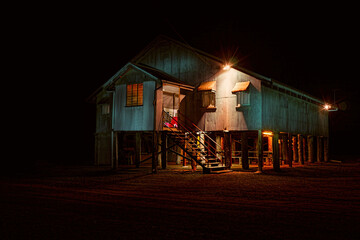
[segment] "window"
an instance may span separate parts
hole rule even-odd
[[[249,91],[241,91],[236,93],[237,99],[237,107],[244,106],[249,106],[250,104],[250,95]]]
[[[249,106],[250,104],[250,92],[249,88],[250,84],[250,81],[245,81],[247,82],[237,82],[234,87],[232,91],[233,94],[236,94],[237,102],[236,108],[243,106]]]
[[[211,109],[215,109],[215,99],[216,85],[216,81],[210,81],[206,82],[202,82],[198,88],[198,90],[201,94],[202,102],[201,101],[201,106],[204,108]]]
[[[202,107],[207,108],[215,108],[215,92],[209,91],[203,91],[202,94]]]
[[[135,84],[127,85],[126,106],[139,106],[143,105],[143,83],[138,83],[140,84]]]

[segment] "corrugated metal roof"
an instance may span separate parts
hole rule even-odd
[[[245,81],[247,82],[237,82],[233,89],[232,88],[232,93],[234,93],[242,91],[246,91],[250,84],[250,81]]]
[[[216,91],[216,81],[209,81],[207,82],[202,82],[198,88],[197,90],[200,91]]]

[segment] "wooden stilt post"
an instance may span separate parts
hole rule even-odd
[[[298,154],[298,146],[297,135],[293,136],[292,137],[292,147],[293,157],[293,161],[296,163],[298,163],[299,159]]]
[[[299,161],[301,165],[304,165],[303,150],[304,150],[303,145],[303,136],[299,134],[297,135],[298,141],[297,140],[298,144],[298,155]]]
[[[288,137],[288,159],[289,167],[292,167],[293,160],[292,145],[292,136],[289,132]]]
[[[248,170],[249,168],[248,151],[248,141],[247,134],[246,132],[242,132],[241,135],[241,159],[242,167],[244,170]]]
[[[135,153],[135,164],[138,169],[140,167],[141,157],[141,132],[136,132],[136,137],[135,135],[136,140]]]
[[[114,149],[114,132],[112,129],[111,134],[111,168],[114,169],[115,169],[115,164]]]
[[[308,162],[313,163],[314,161],[314,147],[313,145],[314,141],[313,136],[308,136],[307,138],[308,142],[307,140],[308,144]]]
[[[155,174],[158,172],[158,132],[154,131],[153,132],[153,145],[152,162],[152,173]]]
[[[263,170],[263,141],[262,130],[258,130],[257,146],[258,160],[258,171],[256,171],[261,173]]]
[[[288,155],[288,140],[287,135],[284,134],[282,137],[283,140],[282,149],[283,160],[285,164],[288,164],[289,160]]]
[[[216,145],[217,157],[222,160],[222,156],[219,152],[223,151],[222,150],[221,146],[222,146],[221,140],[221,136],[220,135],[216,135],[216,143],[217,143]]]
[[[304,163],[307,162],[308,162],[307,151],[307,139],[304,135],[303,137],[303,157]]]
[[[161,149],[162,153],[161,154],[161,163],[162,169],[166,169],[167,165],[167,150],[166,152],[167,144],[167,136],[165,131],[163,131],[161,135]]]
[[[184,152],[184,156],[185,156],[183,159],[183,166],[186,166],[187,164],[187,159],[185,157],[187,157],[187,154],[185,150]],[[187,146],[185,145],[187,145],[187,141],[185,136],[184,150],[185,149],[186,151]]]
[[[282,136],[279,134],[278,138],[279,136],[279,160],[280,166],[282,165],[283,157],[283,143]]]
[[[119,168],[118,167],[119,157],[119,133],[117,132],[115,132],[115,169]]]
[[[231,148],[231,135],[229,131],[224,131],[224,142],[225,158],[225,167],[230,168],[231,166],[232,153]]]
[[[328,137],[324,137],[323,139],[324,151],[324,162],[328,162],[329,160],[329,149],[328,145],[329,147],[329,142]]]
[[[317,143],[316,141],[317,147],[317,162],[323,162],[323,153],[322,138],[321,136],[317,136],[316,139]]]
[[[278,132],[274,132],[273,134],[272,143],[272,148],[273,168],[276,171],[280,171],[280,167],[279,152],[279,134]]]

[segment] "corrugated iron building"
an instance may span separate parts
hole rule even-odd
[[[165,36],[159,36],[89,97],[97,104],[95,143],[95,164],[112,164],[115,168],[119,164],[134,164],[139,165],[146,154],[159,151],[158,144],[164,149],[169,141],[179,146],[169,149],[172,153],[178,153],[179,157],[174,157],[177,164],[186,164],[186,160],[195,161],[204,168],[211,167],[210,157],[198,155],[197,159],[191,159],[191,154],[185,145],[193,143],[203,152],[213,146],[215,157],[228,170],[233,164],[240,164],[245,169],[254,161],[262,169],[263,164],[272,163],[276,169],[282,164],[303,164],[309,161],[327,161],[328,143],[328,112],[323,109],[323,102],[306,93],[272,79],[263,76],[235,65],[225,67],[226,63],[216,57]],[[163,151],[161,166],[166,167],[166,161],[170,161],[169,151]],[[156,159],[158,154],[153,154],[153,167],[158,164]],[[195,134],[193,140],[189,139],[189,133]],[[133,151],[130,157],[126,153]]]

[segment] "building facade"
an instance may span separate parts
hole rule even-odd
[[[237,164],[247,170],[251,164],[256,164],[261,172],[263,164],[271,164],[277,171],[281,164],[304,164],[311,161],[328,161],[328,112],[323,108],[324,102],[306,93],[238,66],[227,63],[216,57],[165,36],[159,36],[96,91],[90,98],[96,105],[95,164],[110,164],[114,167],[132,164],[138,166],[144,162],[151,161],[154,172],[159,167],[165,168],[170,161],[181,165],[191,164],[194,170],[198,165],[206,172],[218,171],[228,169]]]

